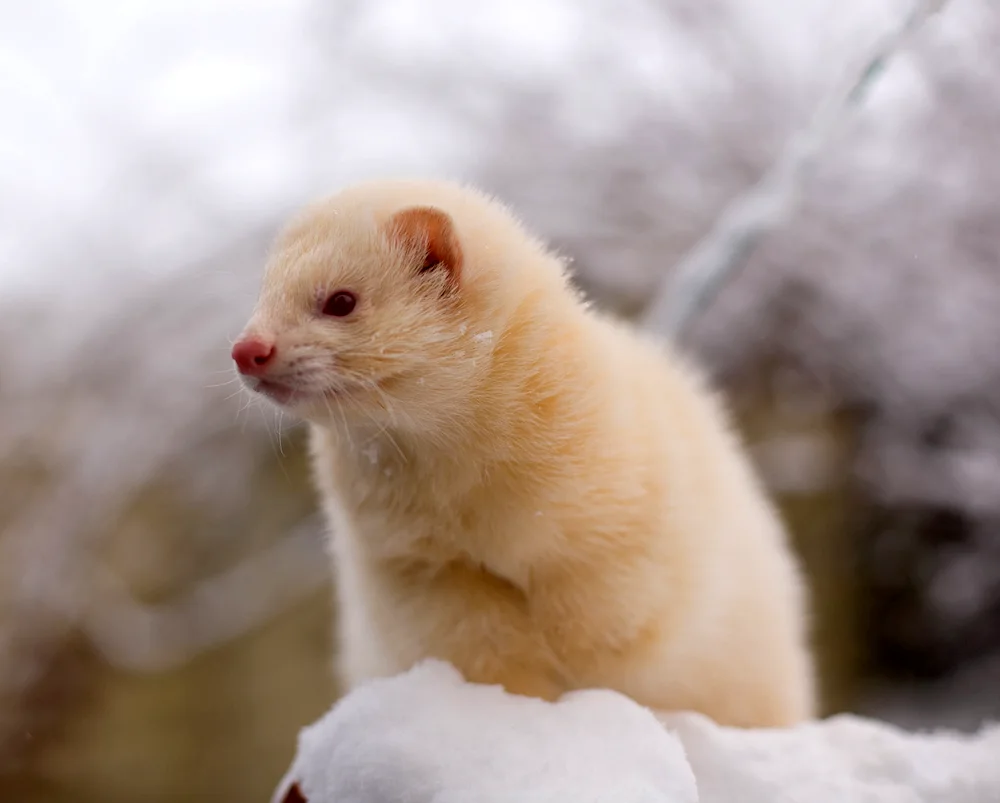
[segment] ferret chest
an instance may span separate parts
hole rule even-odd
[[[399,454],[388,453],[383,449],[367,451],[362,446],[361,459],[337,474],[333,486],[344,524],[372,558],[383,561],[424,564],[428,569],[457,563],[483,569],[522,588],[529,582],[537,545],[544,543],[552,523],[534,512],[530,505],[519,504],[493,488],[487,479],[464,476],[446,476],[406,463]]]

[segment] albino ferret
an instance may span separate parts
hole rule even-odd
[[[814,715],[814,674],[807,643],[807,606],[803,584],[780,523],[720,405],[695,371],[664,346],[588,307],[572,287],[562,261],[526,232],[505,207],[472,189],[447,182],[395,181],[356,185],[306,210],[280,237],[266,269],[259,301],[232,355],[247,386],[311,423],[315,477],[330,523],[339,602],[340,671],[348,688],[374,677],[396,674],[429,656],[449,661],[470,681],[503,685],[509,692],[553,699],[569,689],[610,687],[655,710],[696,710],[725,725],[786,726]]]

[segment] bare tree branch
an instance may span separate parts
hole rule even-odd
[[[733,202],[720,216],[711,230],[693,249],[664,283],[643,316],[643,325],[652,330],[668,333],[680,338],[726,282],[733,279],[763,235],[783,222],[794,207],[804,179],[840,123],[863,102],[890,59],[907,43],[929,17],[941,11],[948,0],[916,0],[909,13],[874,45],[859,69],[853,70],[820,107],[807,128],[789,144],[784,153],[754,187]]]

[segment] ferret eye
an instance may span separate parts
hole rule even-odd
[[[337,291],[328,297],[323,307],[322,311],[324,315],[339,317],[346,317],[354,310],[357,302],[356,296],[352,293],[348,291]]]

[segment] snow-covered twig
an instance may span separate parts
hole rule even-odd
[[[792,141],[783,154],[753,188],[733,202],[720,216],[711,230],[692,250],[664,283],[643,316],[643,324],[650,329],[680,337],[726,282],[734,277],[762,236],[783,222],[792,210],[806,175],[838,126],[850,112],[861,105],[888,62],[921,27],[928,18],[942,10],[948,0],[915,0],[913,7],[897,26],[877,41],[859,69],[852,71],[820,107],[806,129]]]

